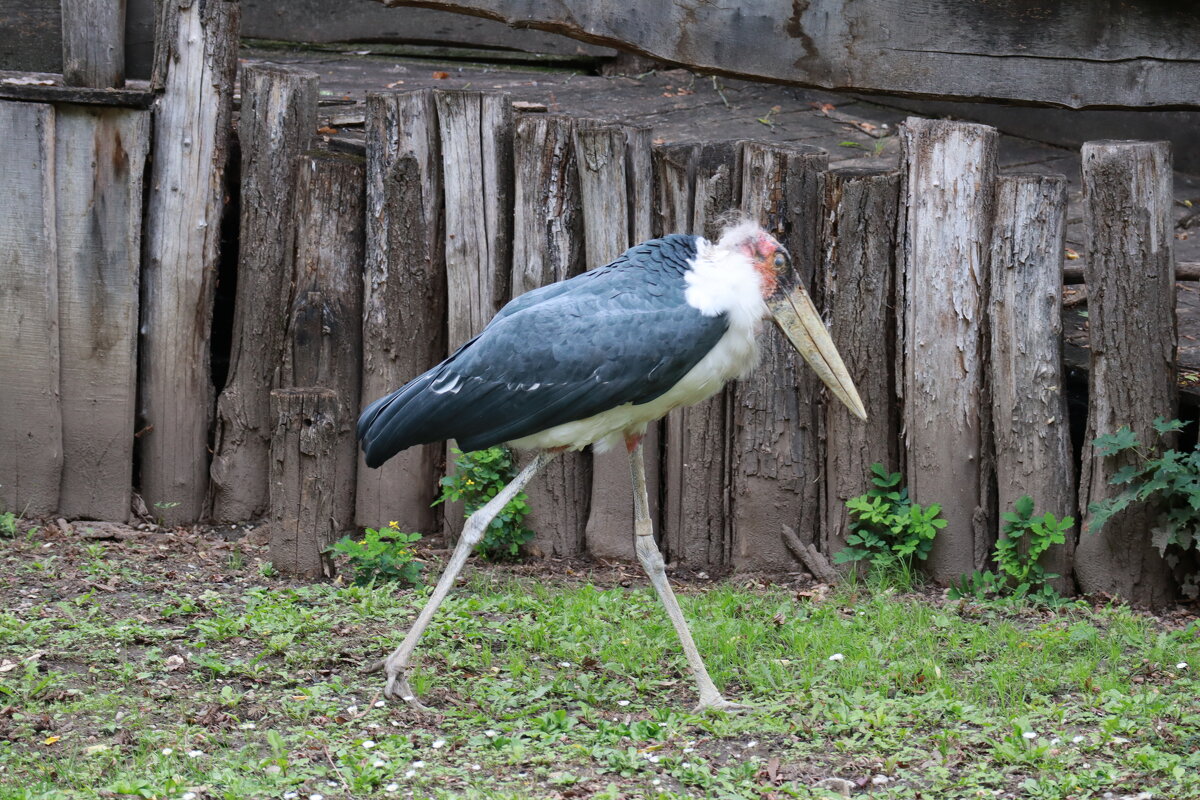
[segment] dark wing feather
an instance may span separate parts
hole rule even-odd
[[[376,466],[409,446],[452,438],[465,450],[483,449],[626,404],[647,403],[673,387],[715,344],[728,327],[724,317],[705,317],[685,302],[683,274],[694,251],[693,237],[670,237],[637,246],[608,266],[526,294],[506,305],[483,332],[444,362],[388,396],[369,405],[357,426],[369,466]]]

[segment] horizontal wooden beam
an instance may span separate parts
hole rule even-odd
[[[112,106],[139,109],[149,109],[156,95],[150,88],[149,82],[142,80],[127,80],[124,88],[97,88],[63,85],[63,75],[55,73],[8,71],[0,70],[0,99],[17,100],[50,103],[68,103],[86,105]]]
[[[1200,281],[1200,262],[1193,262],[1181,261],[1176,263],[1176,281]],[[1063,266],[1063,284],[1086,284],[1085,270],[1083,266],[1071,264]]]
[[[709,0],[642,0],[636,4],[602,0],[378,0],[388,6],[439,8],[497,20],[516,27],[538,29],[636,52],[702,71],[828,89],[952,99],[984,99],[1072,108],[1200,108],[1200,40],[1193,34],[1200,26],[1200,5],[1189,3],[1091,3],[1083,2],[957,3],[944,0],[742,0],[714,4]]]

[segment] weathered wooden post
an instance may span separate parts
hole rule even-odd
[[[702,403],[670,412],[664,424],[665,456],[663,467],[664,501],[662,529],[664,549],[669,562],[716,568],[727,565],[731,558],[729,511],[729,392],[727,388]],[[713,239],[718,238],[722,227],[719,217],[737,204],[741,194],[741,150],[738,143],[725,142],[704,145],[698,149],[693,165],[685,167],[693,176],[689,201],[682,198],[669,203],[675,209],[691,208],[687,231]],[[659,190],[671,192],[683,185],[677,175],[667,184]]]
[[[268,508],[267,461],[273,428],[270,411],[270,388],[279,385],[276,376],[283,350],[291,296],[293,207],[298,156],[309,147],[315,128],[319,81],[315,74],[268,65],[249,65],[242,72],[242,101],[239,132],[241,151],[241,209],[238,272],[228,381],[218,400],[212,472],[212,518],[222,521],[238,521],[258,517]]]
[[[731,387],[730,523],[734,566],[740,569],[777,568],[797,559],[809,565],[819,557],[802,546],[820,544],[822,459],[820,443],[821,383],[774,324],[767,324],[760,338],[761,366],[751,375]],[[741,210],[775,236],[787,249],[802,282],[811,292],[818,267],[819,194],[818,175],[829,163],[825,150],[802,145],[787,147],[757,142],[743,143]],[[828,574],[828,565],[810,565],[813,574]],[[783,531],[790,527],[799,538],[800,548]]]
[[[999,178],[996,195],[996,215],[991,247],[989,320],[991,347],[989,363],[996,462],[997,501],[1000,513],[1012,512],[1015,502],[1024,495],[1032,497],[1036,514],[1053,513],[1059,517],[1076,516],[1075,471],[1067,413],[1067,402],[1062,365],[1062,259],[1067,201],[1064,176],[1012,175]],[[1072,563],[1075,531],[1069,532],[1065,544],[1051,548],[1041,560],[1048,572],[1059,575],[1052,585],[1063,594],[1073,593]]]
[[[991,479],[990,411],[986,389],[986,285],[994,203],[997,132],[988,126],[909,117],[902,130],[905,177],[903,195],[906,211],[902,242],[904,308],[901,331],[903,369],[898,378],[902,388],[906,453],[905,475],[913,500],[923,505],[939,503],[948,524],[936,538],[926,566],[936,581],[945,582],[983,567],[991,551],[995,528],[988,491]]]
[[[63,464],[63,438],[59,388],[60,354],[55,187],[55,115],[51,105],[0,101],[0,136],[5,144],[0,151],[0,186],[5,187],[10,201],[0,204],[0,263],[4,264],[4,289],[0,294],[0,406],[8,411],[0,418],[0,503],[6,511],[45,515],[57,509]]]
[[[582,204],[586,263],[588,268],[600,267],[614,259],[635,242],[634,235],[650,236],[649,136],[642,130],[581,120],[574,135]],[[592,452],[592,475],[590,505],[585,537],[588,553],[601,558],[634,558],[633,525],[633,503],[628,454],[621,444],[604,453]],[[656,520],[659,473],[657,425],[651,424],[642,443],[646,454],[646,481],[651,500],[651,517]]]
[[[442,174],[436,113],[432,91],[408,93],[368,94],[366,106],[366,238],[362,337],[363,349],[361,403],[369,403],[404,384],[441,360],[446,354],[446,282],[441,225],[442,211]],[[431,507],[444,458],[444,447],[439,443],[410,448],[378,469],[368,469],[360,459],[357,472],[356,521],[359,526],[379,527],[395,519],[404,529],[432,535],[439,527],[437,511]]]
[[[65,105],[56,108],[55,134],[59,312],[63,454],[64,459],[58,513],[68,518],[123,520],[129,516],[133,474],[133,439],[136,410],[138,309],[144,166],[150,143],[150,115],[148,111]]]
[[[841,402],[829,401],[825,408],[825,454],[824,499],[821,551],[830,559],[844,547],[850,524],[845,502],[871,489],[870,468],[877,461],[890,471],[899,470],[899,411],[896,400],[895,374],[896,318],[893,304],[896,276],[896,233],[900,180],[898,172],[871,168],[847,167],[828,171],[821,176],[823,214],[820,238],[825,316],[834,322],[830,333],[865,404],[868,421],[857,420]]]
[[[294,219],[293,297],[285,336],[280,387],[324,387],[335,391],[341,412],[332,438],[336,482],[328,488],[334,498],[332,512],[335,532],[344,533],[354,528],[355,480],[358,458],[352,410],[359,409],[361,388],[365,170],[363,159],[352,155],[316,151],[300,156],[296,180]]]
[[[437,91],[435,97],[441,141],[443,179],[445,194],[445,271],[447,290],[447,325],[449,350],[453,351],[480,332],[504,304],[510,295],[513,206],[513,111],[509,94],[466,91]],[[464,521],[463,504],[454,502],[443,505],[444,527],[449,539],[457,538]],[[452,469],[450,448],[447,444],[447,471]]]
[[[573,123],[570,117],[532,114],[517,119],[514,147],[515,189],[512,296],[579,274],[585,267],[583,253],[583,215],[580,206],[580,192],[573,140]],[[535,533],[534,545],[544,554],[561,557],[579,555],[583,550],[591,493],[592,460],[589,452],[563,453],[541,472],[527,488],[530,510],[527,524]]]
[[[269,554],[273,566],[284,574],[310,579],[333,577],[332,561],[324,552],[336,539],[337,527],[334,517],[334,496],[339,485],[336,473],[338,458],[335,451],[342,414],[335,390],[320,388],[291,388],[272,391],[270,397],[275,420],[270,451],[270,493]]]
[[[158,44],[153,84],[164,88],[154,111],[154,142],[144,241],[141,341],[139,351],[141,490],[148,505],[157,505],[167,523],[194,521],[203,516],[208,485],[208,447],[213,391],[210,376],[209,342],[224,193],[224,177],[238,42],[239,5],[226,0],[163,4],[154,39]]]
[[[1087,142],[1082,149],[1085,223],[1088,237],[1086,262],[1091,362],[1089,374],[1090,405],[1080,487],[1081,507],[1115,496],[1122,489],[1108,483],[1114,473],[1137,458],[1129,453],[1114,457],[1101,457],[1090,442],[1127,425],[1146,445],[1159,441],[1152,423],[1157,416],[1172,419],[1177,415],[1175,270],[1173,248],[1171,155],[1167,142]],[[1168,566],[1150,541],[1159,510],[1151,504],[1138,504],[1111,518],[1099,532],[1087,533],[1092,515],[1084,514],[1083,530],[1075,554],[1075,573],[1082,591],[1113,593],[1132,603],[1160,605],[1173,598],[1173,581]]]
[[[125,24],[126,0],[62,0],[62,41],[63,85],[100,88],[122,88],[125,84]]]

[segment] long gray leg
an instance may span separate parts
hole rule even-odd
[[[538,454],[523,470],[491,500],[468,518],[451,558],[432,594],[400,646],[383,661],[372,666],[369,671],[386,670],[387,678],[384,695],[389,698],[399,698],[420,709],[424,707],[417,700],[407,681],[407,676],[413,651],[433,616],[453,585],[474,546],[481,540],[485,531],[497,514],[515,497],[540,469],[553,460],[557,453],[544,451]]]
[[[676,598],[665,574],[665,565],[660,551],[654,541],[645,476],[643,449],[640,440],[636,447],[629,452],[633,487],[635,518],[635,549],[639,559],[667,612],[680,640],[691,671],[696,680],[700,698],[696,711],[711,708],[736,709],[745,707],[724,699],[712,681],[702,660]]]

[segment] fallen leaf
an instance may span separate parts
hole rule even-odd
[[[1065,248],[1065,257],[1069,260],[1076,260],[1080,258],[1078,252],[1070,248]]]
[[[12,670],[17,668],[18,664],[15,662],[6,659],[2,662],[0,662],[0,673],[8,672]]]
[[[52,745],[59,741],[62,738],[58,736],[51,736],[43,740],[42,745]]]
[[[831,112],[836,110],[836,106],[830,103],[811,102],[809,105],[823,114],[827,115]]]
[[[450,76],[448,72],[442,71],[436,71],[432,73],[432,78],[439,80],[448,79]]]
[[[393,82],[386,85],[386,88],[391,89],[405,84],[405,81],[401,80],[398,80]]]
[[[328,126],[324,126],[317,129],[317,132],[324,135],[329,135],[338,133],[337,129]]]

